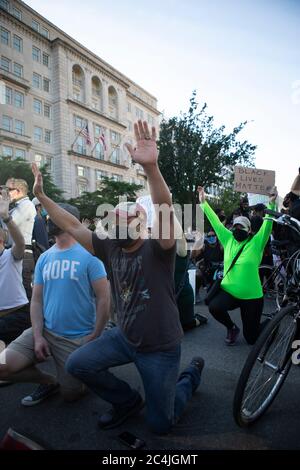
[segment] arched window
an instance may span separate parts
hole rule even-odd
[[[78,101],[84,102],[85,100],[85,79],[83,69],[77,64],[73,66],[72,71],[73,96],[74,99]]]
[[[99,78],[95,76],[93,76],[92,79],[92,107],[97,110],[101,111],[102,109],[102,86],[101,82]]]
[[[110,117],[115,118],[113,119],[118,119],[118,96],[116,91],[114,87],[112,86],[111,85],[108,89],[108,93],[109,109],[109,113]]]

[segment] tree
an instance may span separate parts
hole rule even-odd
[[[162,173],[172,193],[175,202],[181,204],[192,204],[194,208],[198,201],[197,186],[201,185],[207,188],[213,184],[221,186],[232,177],[234,165],[241,165],[252,166],[254,161],[254,154],[256,147],[247,141],[238,141],[239,135],[246,125],[247,121],[242,123],[227,134],[224,125],[218,128],[214,126],[214,118],[206,113],[206,102],[199,111],[196,99],[196,92],[194,91],[190,100],[190,106],[188,112],[176,117],[172,117],[168,120],[164,119],[161,124],[160,135],[158,144],[159,148],[159,165]]]
[[[242,194],[238,192],[234,191],[230,188],[226,187],[227,188],[221,189],[220,193],[217,198],[211,199],[210,200],[210,204],[213,208],[215,210],[219,208],[225,211],[226,216],[230,216],[234,211],[234,210],[238,208],[240,204],[240,199],[242,196]]]
[[[32,190],[33,186],[34,179],[29,162],[19,158],[12,160],[5,157],[0,157],[0,185],[5,185],[6,181],[10,178],[24,179],[27,183],[29,188],[29,197],[33,198]],[[46,194],[52,199],[57,202],[63,200],[63,191],[54,184],[52,178],[51,174],[49,173],[47,164],[40,169],[43,175],[44,186]]]
[[[91,193],[85,192],[79,197],[70,199],[68,203],[76,206],[79,210],[82,218],[87,218],[91,220],[95,218],[98,206],[101,204],[110,204],[114,206],[119,203],[119,197],[122,196],[126,197],[128,201],[135,201],[137,197],[137,193],[142,187],[142,186],[122,181],[114,181],[108,178],[103,178],[101,186],[101,189]]]

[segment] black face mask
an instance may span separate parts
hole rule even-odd
[[[48,233],[49,237],[54,237],[59,235],[63,233],[63,231],[49,219],[48,224]]]
[[[234,228],[232,231],[234,238],[239,242],[245,241],[248,238],[249,234],[245,230],[237,228]]]
[[[129,227],[123,227],[121,231],[120,229],[120,225],[116,225],[115,230],[116,240],[115,238],[114,243],[118,246],[122,248],[127,248],[131,246],[136,240],[131,237]],[[119,237],[122,236],[122,238]]]

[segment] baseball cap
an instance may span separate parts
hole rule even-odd
[[[110,216],[111,215],[117,215],[122,218],[137,217],[141,212],[145,218],[146,219],[147,218],[147,214],[143,206],[140,204],[136,202],[121,202],[113,209],[115,210],[109,211]]]
[[[243,216],[239,216],[235,218],[233,222],[233,226],[238,225],[240,225],[248,231],[250,231],[251,225],[250,221],[247,217]]]
[[[74,216],[79,220],[80,220],[80,213],[77,207],[67,203],[58,203],[59,206]]]

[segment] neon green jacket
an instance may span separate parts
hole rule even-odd
[[[247,244],[230,272],[226,275],[221,284],[222,289],[238,299],[256,299],[263,297],[263,292],[258,269],[262,259],[265,246],[271,234],[273,222],[265,220],[257,234],[256,233],[250,241],[243,242],[239,242],[234,238],[233,233],[224,226],[206,200],[204,203],[200,205],[208,219],[224,249],[224,274],[227,272],[235,256],[243,244]],[[275,210],[275,203],[269,203],[268,209]]]

